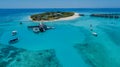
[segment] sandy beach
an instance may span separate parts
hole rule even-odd
[[[68,20],[72,20],[80,17],[79,13],[74,13],[74,15],[69,17],[62,18],[54,20],[47,21],[43,21],[42,22],[46,22],[59,21]],[[29,19],[33,21],[31,18],[29,16]],[[35,22],[40,22],[42,21],[34,21]]]
[[[54,21],[56,21],[67,20],[72,20],[78,18],[79,16],[80,18],[79,13],[75,13],[74,15],[69,17],[63,18],[61,18]]]

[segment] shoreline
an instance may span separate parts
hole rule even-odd
[[[34,22],[49,22],[58,21],[71,20],[75,19],[80,17],[79,13],[74,13],[74,15],[69,17],[62,18],[53,20],[41,21],[33,21],[31,17],[29,15],[29,19]]]

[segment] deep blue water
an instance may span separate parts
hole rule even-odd
[[[115,67],[115,65],[117,65],[116,67],[120,67],[120,59],[119,55],[120,49],[120,31],[119,33],[120,27],[120,19],[116,19],[98,18],[87,16],[89,15],[93,13],[113,13],[120,14],[120,8],[76,8],[71,8],[67,9],[63,8],[59,9],[58,8],[52,9],[54,8],[49,8],[45,9],[46,8],[42,9],[0,9],[0,43],[6,45],[8,45],[8,41],[14,37],[11,36],[11,32],[14,30],[16,30],[18,31],[18,35],[16,36],[20,39],[18,43],[12,45],[19,48],[23,48],[29,50],[34,50],[32,51],[38,50],[51,49],[55,49],[57,58],[58,58],[63,67],[89,67],[93,65],[89,63],[89,64],[85,62],[91,61],[93,64],[96,63],[96,67],[100,67],[99,65],[99,64],[103,65],[101,67]],[[49,22],[45,23],[46,25],[55,27],[55,29],[46,31],[45,33],[36,34],[31,31],[33,30],[28,29],[26,26],[39,24],[40,23],[36,23],[29,20],[29,16],[36,13],[46,12],[50,12],[51,11],[71,11],[79,13],[85,14],[86,16],[80,17],[76,19],[72,20],[65,21],[61,21]],[[82,53],[80,53],[73,47],[78,44],[82,44],[83,45],[85,43],[90,44],[89,48],[83,47],[84,52]],[[96,32],[98,33],[98,37],[94,37],[91,33],[89,29],[89,25],[92,24],[93,26],[94,32]],[[22,21],[24,23],[21,25],[18,24]],[[85,59],[81,56],[85,56],[88,60]],[[100,60],[105,58],[105,62],[103,63],[104,60]],[[103,53],[105,52],[108,54],[107,55]],[[99,55],[100,54],[100,57],[96,57]],[[98,51],[99,53],[95,53]],[[92,50],[93,48],[93,52]]]
[[[44,12],[57,11],[74,11],[78,12],[76,11],[81,12],[120,12],[120,8],[44,8],[36,9],[32,9],[26,8],[28,9],[0,9],[0,15],[4,15],[13,14],[19,13],[30,12]]]

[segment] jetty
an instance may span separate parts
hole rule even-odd
[[[34,28],[39,27],[39,25],[37,26],[28,26],[28,28]]]
[[[92,14],[89,16],[94,17],[108,18],[119,19],[120,18],[120,14]]]
[[[86,16],[83,14],[79,14],[79,16]]]
[[[53,29],[55,27],[51,27],[44,25],[46,24],[40,23],[39,25],[33,26],[29,26],[27,27],[33,30],[33,32],[37,33],[41,32],[45,32],[46,30]]]

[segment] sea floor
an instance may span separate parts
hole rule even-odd
[[[7,19],[13,20],[9,22],[5,22],[5,21],[0,24],[0,32],[1,30],[0,37],[0,43],[6,46],[12,46],[15,48],[26,50],[19,54],[14,55],[16,56],[12,59],[14,59],[18,58],[18,62],[12,60],[11,63],[8,63],[8,67],[19,67],[19,65],[23,65],[22,67],[29,63],[32,66],[32,62],[31,62],[32,60],[34,64],[33,66],[38,67],[37,64],[41,64],[36,62],[40,59],[41,59],[41,56],[37,56],[35,55],[40,53],[38,52],[43,52],[44,55],[49,54],[47,57],[53,55],[52,56],[52,58],[50,61],[45,59],[46,58],[46,55],[40,62],[43,63],[48,63],[43,65],[49,65],[47,66],[41,66],[44,67],[69,67],[120,67],[120,59],[119,55],[120,49],[120,38],[119,33],[120,26],[119,19],[115,19],[97,18],[91,17],[87,15],[87,16],[80,17],[76,19],[72,20],[60,21],[48,22],[44,23],[49,26],[55,27],[55,29],[48,30],[42,33],[35,33],[30,29],[27,28],[27,26],[33,25],[37,25],[40,23],[30,21],[28,16],[34,13],[28,13],[24,14],[14,14],[11,16],[4,17]],[[8,41],[13,38],[14,38],[18,36],[19,40],[17,43],[13,44],[9,44]],[[93,32],[95,32],[99,35],[97,37],[92,35],[92,33],[89,28],[90,26],[91,23],[93,26]],[[16,29],[18,33],[15,37],[11,36],[11,32]],[[52,49],[53,53],[49,53],[49,49],[51,51]],[[19,57],[23,56],[22,59],[19,59]],[[50,66],[49,64],[54,65],[55,63],[55,66]],[[48,53],[44,52],[44,51],[48,50]],[[24,58],[26,57],[28,57],[26,61]],[[35,59],[39,59],[36,61],[34,61]],[[21,22],[24,24],[19,24]],[[34,58],[32,59],[28,59],[29,58]],[[22,62],[27,61],[24,63]]]

